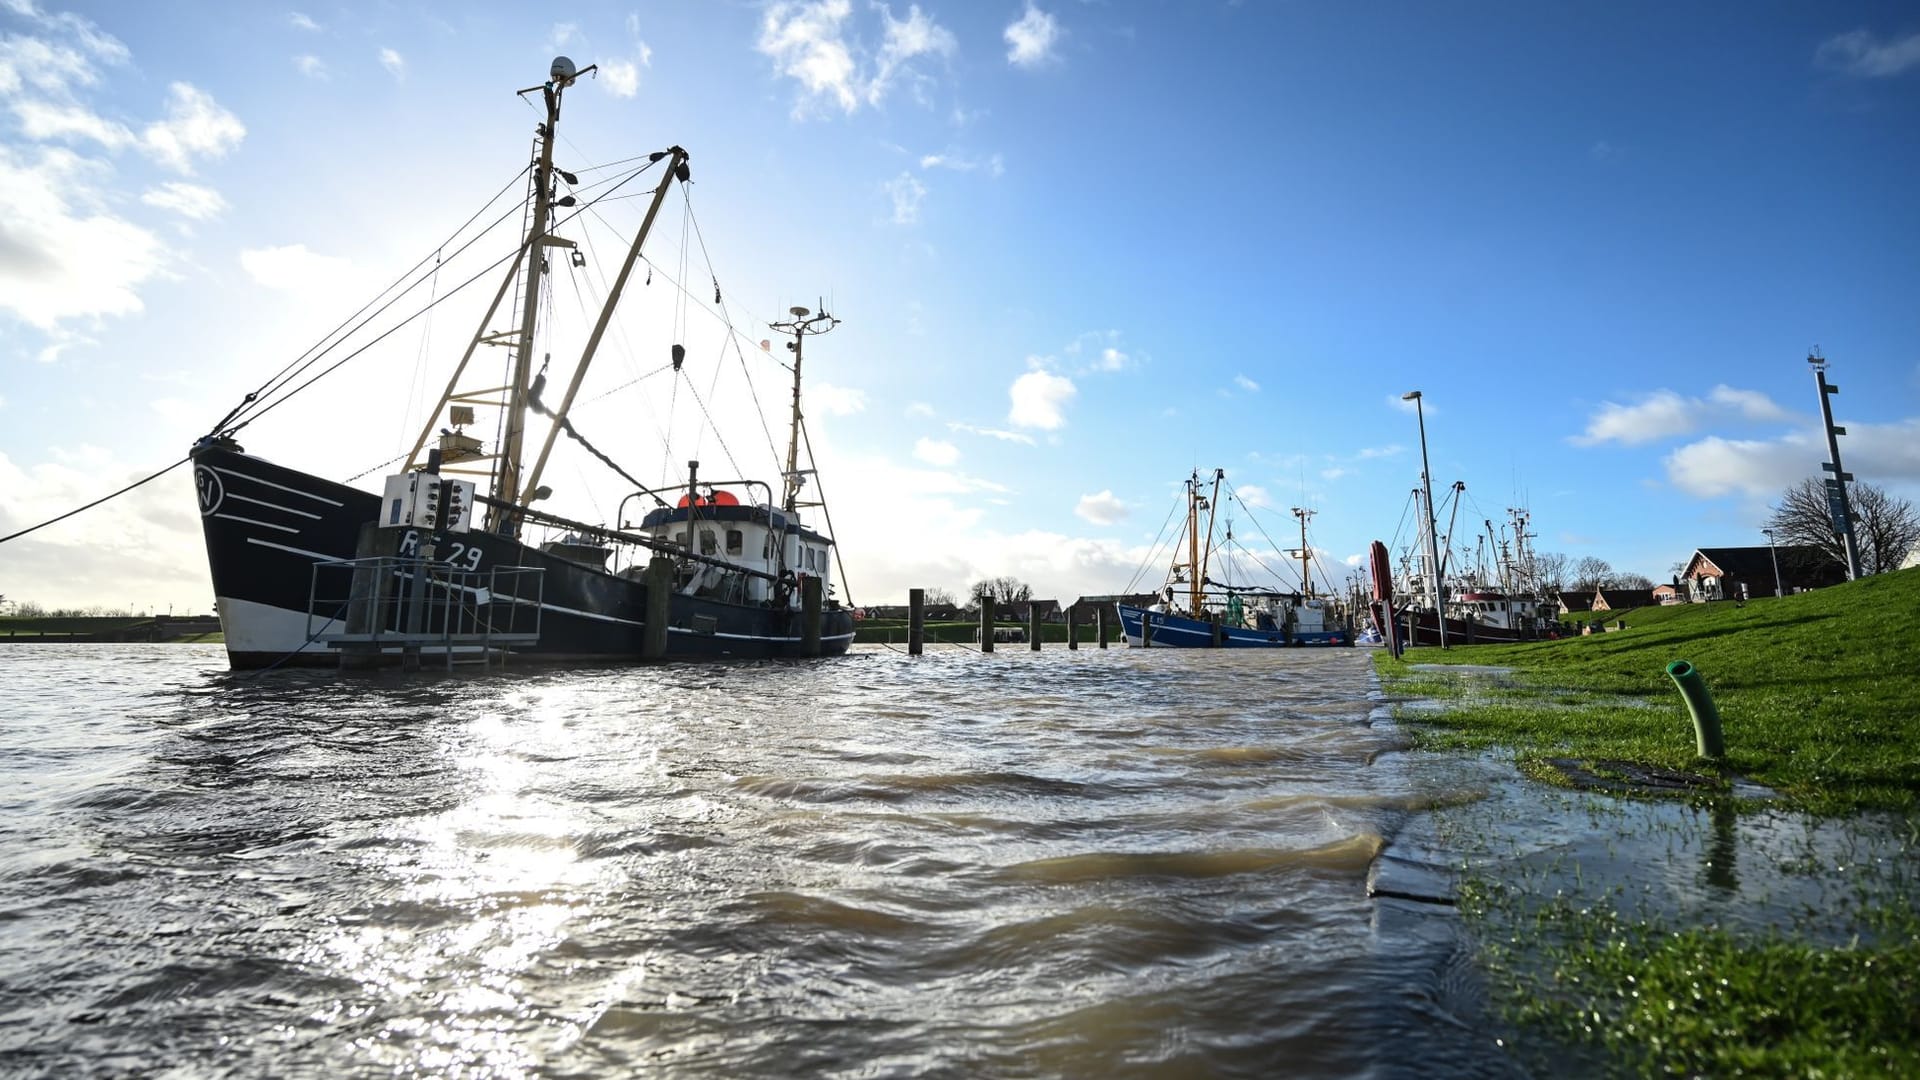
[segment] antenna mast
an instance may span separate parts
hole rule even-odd
[[[799,469],[798,455],[802,434],[803,417],[801,399],[803,348],[805,336],[825,334],[838,326],[840,321],[823,310],[815,314],[803,306],[795,306],[789,309],[793,318],[790,322],[770,324],[772,329],[793,334],[794,340],[786,344],[794,357],[790,439],[785,471],[785,486],[782,504],[784,510],[790,515],[803,506],[820,506],[819,502],[799,502],[799,495],[805,481],[805,473]]]

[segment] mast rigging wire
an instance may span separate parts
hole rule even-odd
[[[234,433],[305,390],[343,365],[374,346],[431,310],[431,307],[421,309],[333,363],[309,379],[255,410],[242,422],[229,428],[227,426],[240,411],[239,407],[208,434],[218,433],[224,430],[229,434]],[[513,251],[504,255],[465,280],[451,290],[436,303],[446,303],[480,278],[491,273],[510,260],[524,254],[529,247],[525,240]],[[580,213],[591,207],[591,202],[569,217],[556,224],[556,228],[571,222]],[[629,175],[613,188],[608,193],[644,173],[644,168]],[[302,372],[322,357],[316,356],[298,369]],[[257,396],[257,392],[249,395],[241,408],[245,408]],[[368,320],[364,320],[355,330],[365,325]],[[339,344],[328,346],[329,350]]]
[[[190,460],[191,454],[137,481],[98,499],[50,519],[0,538],[1,544],[29,534],[45,527],[74,516],[155,480]]]

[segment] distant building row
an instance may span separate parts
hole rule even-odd
[[[1562,616],[1591,611],[1616,611],[1646,606],[1754,598],[1793,593],[1839,584],[1846,580],[1845,568],[1835,563],[1831,555],[1813,546],[1697,548],[1674,583],[1649,589],[1597,590],[1591,593],[1561,594],[1560,605]]]

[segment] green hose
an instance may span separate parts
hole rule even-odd
[[[1678,688],[1687,706],[1695,727],[1698,755],[1703,758],[1718,759],[1725,757],[1725,750],[1720,716],[1707,686],[1695,667],[1687,660],[1676,660],[1667,666],[1667,672]]]

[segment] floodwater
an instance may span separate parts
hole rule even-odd
[[[218,647],[15,645],[0,648],[0,1066],[6,1075],[309,1076],[1483,1076],[1507,1071],[1494,1045],[1452,1008],[1460,961],[1444,919],[1387,918],[1364,884],[1373,856],[1413,810],[1448,795],[1418,778],[1380,709],[1366,650],[936,650],[921,658],[870,648],[837,660],[428,676],[228,673]]]

